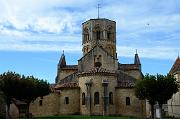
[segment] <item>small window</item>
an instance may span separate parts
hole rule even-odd
[[[96,34],[97,39],[99,40],[100,38],[100,31],[97,31]]]
[[[127,106],[130,105],[130,97],[126,97],[126,104]]]
[[[113,104],[113,93],[111,91],[109,94],[109,104]]]
[[[111,36],[111,32],[109,30],[107,33],[107,37],[109,40]]]
[[[65,104],[69,104],[69,97],[65,97]]]
[[[82,93],[82,105],[85,105],[85,93]]]
[[[99,104],[99,92],[95,92],[94,95],[94,104]]]
[[[43,104],[43,100],[41,100],[43,99],[39,100],[39,106],[42,106]]]

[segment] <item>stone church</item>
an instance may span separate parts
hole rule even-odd
[[[120,115],[141,117],[145,117],[145,101],[138,100],[134,94],[134,90],[135,82],[142,79],[143,75],[141,69],[141,63],[139,57],[137,53],[135,55],[133,64],[123,64],[118,61],[116,50],[116,22],[108,19],[100,18],[95,19],[91,19],[83,23],[82,24],[82,51],[83,55],[78,61],[78,65],[68,65],[66,62],[65,54],[63,53],[59,61],[57,68],[57,72],[56,83],[51,85],[52,94],[38,99],[30,105],[30,112],[35,116],[44,116],[68,114],[96,115]]]

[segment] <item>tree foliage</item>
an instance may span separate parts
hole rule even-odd
[[[10,109],[10,105],[12,101],[13,98],[16,97],[17,93],[18,93],[18,89],[15,87],[18,86],[18,82],[20,79],[20,75],[14,72],[6,72],[0,75],[0,89],[3,93],[5,99],[4,99],[7,105],[7,112],[8,118],[10,118],[9,109]]]
[[[158,102],[160,106],[160,110],[162,108],[162,104],[166,103],[172,96],[172,95],[178,91],[178,85],[175,78],[174,77],[170,75],[166,75],[166,76],[158,74],[156,75],[150,75],[148,74],[144,76],[143,80],[140,81],[136,83],[135,90],[135,94],[137,98],[142,99],[147,99],[151,106],[151,110],[152,118],[154,113],[153,109],[153,105],[156,103],[154,102]]]
[[[176,79],[171,75],[164,76],[162,75],[157,75],[157,97],[156,97],[159,104],[161,107],[161,105],[166,103],[167,101],[167,100],[171,99],[172,95],[178,91],[178,86],[179,88],[177,81],[176,83]]]
[[[49,94],[50,92],[49,84],[48,82],[43,80],[39,80],[39,79],[32,76],[27,76],[27,77],[23,75],[21,77],[21,75],[14,72],[9,72],[9,71],[0,75],[0,89],[3,93],[5,96],[5,100],[8,107],[8,115],[9,113],[9,108],[11,103],[13,99],[15,99],[26,102],[27,104],[27,113],[29,113],[29,107],[30,103],[36,99],[38,97],[42,97]]]

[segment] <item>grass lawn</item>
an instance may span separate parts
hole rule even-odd
[[[120,117],[106,116],[89,116],[75,115],[68,115],[64,116],[57,116],[43,117],[35,117],[31,119],[137,119],[139,118],[131,117]]]

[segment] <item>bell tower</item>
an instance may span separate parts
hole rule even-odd
[[[83,55],[85,55],[87,53],[96,46],[98,45],[98,46],[103,48],[105,50],[111,55],[116,58],[116,22],[114,21],[102,18],[97,18],[99,19],[91,19],[87,21],[82,24],[82,43],[83,47],[82,52],[83,50]]]

